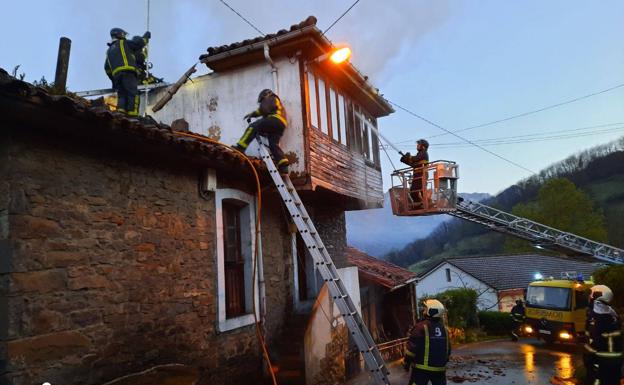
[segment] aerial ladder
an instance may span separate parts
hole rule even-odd
[[[369,374],[377,385],[390,385],[388,377],[389,372],[383,359],[373,339],[339,275],[337,270],[314,225],[304,205],[290,179],[287,175],[281,175],[271,157],[266,138],[258,136],[260,158],[265,164],[274,183],[287,209],[292,221],[296,226],[305,244],[308,251],[312,257],[316,268],[327,286],[332,299],[337,306],[349,330],[351,337],[356,344],[362,356]]]
[[[484,204],[464,199],[457,196],[458,165],[454,162],[440,160],[428,164],[417,170],[416,178],[422,178],[422,189],[413,189],[414,171],[412,167],[393,171],[392,176],[392,186],[389,191],[393,214],[399,216],[416,216],[446,214],[486,226],[491,230],[507,234],[530,241],[535,247],[563,253],[573,256],[589,256],[602,261],[615,264],[624,264],[624,250],[550,227],[506,212]]]

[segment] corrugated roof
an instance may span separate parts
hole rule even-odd
[[[526,288],[528,284],[534,280],[534,274],[538,272],[545,277],[551,276],[557,279],[561,278],[561,273],[574,271],[582,274],[588,280],[594,271],[600,268],[603,264],[563,257],[534,254],[523,254],[521,255],[502,255],[447,258],[442,262],[421,275],[421,279],[446,262],[450,263],[493,288],[499,290]]]
[[[97,140],[123,142],[131,138],[140,145],[148,146],[158,144],[165,148],[171,156],[191,156],[193,160],[206,163],[210,166],[227,168],[236,167],[241,169],[247,167],[242,156],[224,146],[205,142],[196,139],[184,137],[175,134],[168,125],[157,122],[150,118],[138,120],[130,119],[124,114],[113,112],[104,107],[92,107],[89,100],[65,95],[52,95],[45,89],[11,77],[4,69],[0,68],[0,120],[17,124],[20,128],[26,125],[39,131],[46,131],[50,133],[92,141]],[[261,167],[259,162],[255,162],[257,167]]]
[[[365,278],[392,290],[400,287],[416,279],[417,275],[415,273],[388,262],[375,258],[353,247],[347,247],[346,254],[348,262],[358,267],[359,271]]]

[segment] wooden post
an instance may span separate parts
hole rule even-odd
[[[57,93],[65,93],[66,87],[67,78],[69,61],[71,44],[71,39],[64,37],[60,38],[56,70],[54,84],[54,88]]]

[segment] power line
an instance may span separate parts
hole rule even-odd
[[[237,11],[232,7],[225,1],[224,0],[220,0],[221,4],[222,3],[238,16],[250,26],[259,33],[263,36],[267,35],[266,34],[260,30],[252,23]]]
[[[460,129],[452,132],[457,133],[484,127],[531,115],[551,109],[579,101],[609,92],[619,88],[624,87],[624,83],[620,83],[612,87],[598,91],[585,95],[557,103],[533,110],[514,115],[480,124]],[[429,136],[429,138],[433,138],[448,135],[446,133]],[[399,143],[408,142],[408,141],[397,142]],[[409,140],[412,141],[417,139]]]
[[[361,0],[356,0],[348,9],[331,24],[322,34],[324,35],[336,24]]]
[[[470,144],[504,161],[509,163],[530,173],[535,174],[533,170],[527,168],[511,160],[504,157],[477,144],[449,130],[416,113],[389,100],[388,101],[389,103],[415,117],[458,138],[465,142]]]

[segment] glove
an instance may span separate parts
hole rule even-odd
[[[253,112],[251,113],[249,113],[245,115],[243,119],[248,121],[249,122],[254,115]]]
[[[151,33],[150,31],[146,31],[143,36],[143,38],[150,39],[151,39]]]

